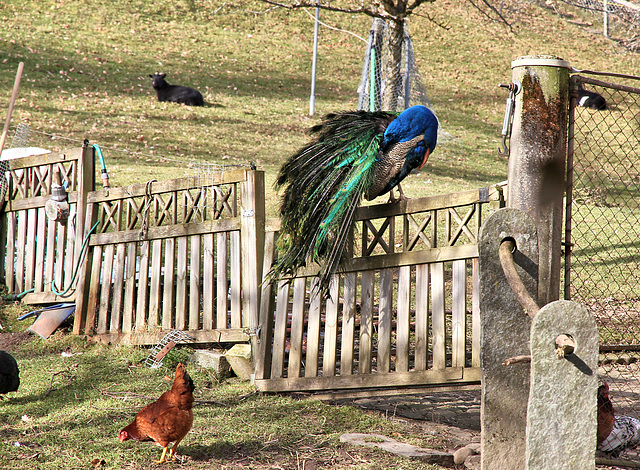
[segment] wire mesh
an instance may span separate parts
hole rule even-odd
[[[410,36],[405,29],[402,39],[400,60],[394,60],[394,49],[391,45],[389,29],[386,23],[380,19],[374,19],[364,58],[363,70],[360,85],[358,89],[359,97],[358,109],[362,110],[373,111],[383,110],[400,112],[409,107],[420,104],[430,107],[430,103],[426,89],[416,63]]]
[[[569,297],[585,305],[595,316],[598,325],[600,345],[599,375],[610,384],[612,398],[617,414],[640,417],[640,270],[640,152],[638,129],[640,125],[640,89],[632,86],[616,84],[575,76],[575,85],[582,84],[585,90],[598,93],[606,100],[606,110],[596,110],[576,105],[573,145],[573,196],[571,206],[571,237],[572,247]]]

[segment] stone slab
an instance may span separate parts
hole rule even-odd
[[[251,344],[238,343],[226,352],[225,356],[236,376],[244,380],[250,380],[253,373],[253,369],[251,359]]]
[[[580,304],[568,301],[555,301],[543,307],[534,319],[531,332],[531,388],[527,416],[527,470],[595,470],[597,397],[597,366],[599,347],[596,323],[592,315]],[[561,334],[571,335],[576,343],[574,353],[563,358],[558,358],[554,340]]]
[[[422,461],[428,463],[449,466],[453,465],[453,454],[424,448],[400,442],[388,437],[377,434],[353,433],[348,433],[341,436],[339,441],[359,446],[376,447],[399,456]]]
[[[214,370],[218,377],[223,378],[231,375],[231,368],[229,363],[224,354],[224,351],[218,350],[211,350],[199,349],[194,352],[190,359],[191,362],[200,367]]]
[[[535,225],[525,212],[508,207],[493,213],[482,226],[479,241],[481,342],[482,397],[481,412],[482,470],[525,470],[526,418],[529,390],[530,365],[524,364],[506,367],[501,364],[506,358],[529,354],[530,319],[518,302],[504,274],[499,258],[499,246],[505,238],[512,238],[515,242],[517,249],[513,256],[517,271],[531,296],[537,301],[538,283],[538,245]]]

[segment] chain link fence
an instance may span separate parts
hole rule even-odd
[[[573,147],[573,173],[569,172],[569,183],[572,178],[572,199],[568,198],[570,219],[567,240],[573,244],[570,257],[567,261],[569,270],[565,296],[585,305],[596,317],[600,339],[599,376],[610,384],[612,398],[617,414],[640,417],[640,141],[640,90],[638,81],[621,84],[624,80],[616,78],[614,83],[574,75],[571,87],[576,94],[579,88],[600,95],[606,102],[606,109],[595,109],[584,107],[584,92],[577,98],[574,113],[573,137],[569,134],[569,151]],[[636,454],[626,458],[638,459]]]

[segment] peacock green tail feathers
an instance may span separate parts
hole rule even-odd
[[[326,295],[331,276],[337,271],[351,231],[354,225],[354,216],[363,194],[371,184],[385,126],[396,116],[390,113],[351,112],[326,116],[322,123],[312,129],[315,139],[292,156],[281,168],[276,185],[284,188],[281,209],[281,230],[278,243],[279,256],[267,277],[269,282],[284,276],[291,276],[308,262],[318,263],[320,267],[320,287]]]

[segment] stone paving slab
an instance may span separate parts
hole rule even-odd
[[[376,447],[399,456],[422,461],[426,463],[448,466],[453,466],[453,454],[430,449],[423,448],[409,444],[400,442],[394,439],[378,434],[348,433],[341,436],[339,441],[357,446]]]

